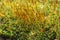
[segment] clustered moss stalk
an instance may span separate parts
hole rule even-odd
[[[0,35],[2,35],[7,38],[8,37],[12,39],[10,40],[54,40],[55,39],[60,40],[60,2],[59,4],[60,1],[58,0],[53,0],[55,1],[51,0],[3,0],[5,1],[1,0],[0,1]]]

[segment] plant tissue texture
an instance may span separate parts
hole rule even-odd
[[[0,36],[5,38],[6,39],[10,38],[10,40],[60,40],[60,0],[0,0]]]

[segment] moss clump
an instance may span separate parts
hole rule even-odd
[[[17,0],[19,1],[15,0],[9,0],[11,1],[6,0],[2,1],[2,0],[0,2],[0,35],[4,36],[5,38],[9,38],[8,37],[12,40],[53,40],[57,39],[60,40],[60,12],[59,8],[60,10],[59,6],[60,4],[58,0],[53,1],[51,0],[42,0],[44,1],[40,0]]]

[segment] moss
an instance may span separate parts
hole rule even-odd
[[[16,1],[18,0],[10,0],[12,1],[5,0],[3,1],[1,0],[1,2],[0,6],[1,4],[0,9],[0,35],[4,36],[5,38],[9,38],[8,37],[12,40],[51,40],[60,39],[60,32],[59,34],[60,30],[60,26],[59,28],[60,24],[60,18],[59,20],[60,14],[60,12],[59,9],[60,11],[59,7],[60,3],[59,5],[59,1],[46,0],[47,1],[42,0],[44,1],[40,0],[23,0],[25,1],[21,0]],[[4,5],[1,5],[2,4]]]

